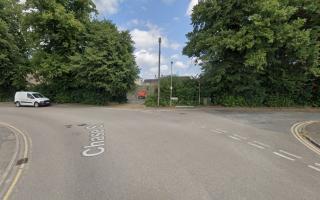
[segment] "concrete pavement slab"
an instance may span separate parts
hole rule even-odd
[[[5,127],[0,125],[0,183],[3,181],[4,175],[15,153],[16,149],[16,138],[14,133],[9,129]]]
[[[316,122],[311,124],[306,127],[305,128],[306,134],[311,138],[318,144],[320,144],[320,122]]]

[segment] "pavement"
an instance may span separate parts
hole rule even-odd
[[[315,122],[317,123],[313,123],[305,127],[306,134],[307,134],[309,138],[310,138],[320,146],[320,122]]]
[[[16,159],[16,157],[18,153],[18,139],[13,131],[7,127],[1,124],[0,125],[0,197],[3,196],[3,192],[7,189],[8,184],[8,180],[10,180],[11,175]]]
[[[0,187],[1,185],[1,180],[3,180],[3,177],[14,155],[16,151],[16,138],[14,133],[9,129],[8,128],[1,125],[0,126]]]
[[[27,135],[29,142],[29,161],[21,172],[21,175],[8,196],[14,200],[60,199],[65,200],[75,199],[139,200],[162,199],[175,200],[221,200],[226,199],[299,200],[303,199],[318,200],[320,195],[320,156],[303,145],[290,132],[291,126],[300,121],[320,119],[320,112],[265,112],[228,111],[209,109],[135,109],[84,106],[56,106],[40,108],[16,108],[10,105],[2,105],[0,109],[0,122],[6,122],[17,128]]]

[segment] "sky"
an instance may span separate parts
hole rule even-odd
[[[144,79],[155,78],[158,72],[158,38],[162,37],[161,75],[170,75],[170,62],[174,61],[173,70],[173,74],[180,76],[193,76],[200,73],[200,68],[194,64],[190,58],[182,55],[182,50],[185,45],[187,40],[185,35],[192,30],[190,14],[191,15],[193,7],[199,0],[94,0],[99,13],[99,18],[104,18],[110,20],[117,25],[119,30],[129,30],[131,34],[132,38],[135,43],[135,50],[134,54],[136,58],[136,62],[140,69],[140,77]]]

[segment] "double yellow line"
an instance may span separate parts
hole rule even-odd
[[[311,150],[317,154],[320,155],[320,150],[316,147],[308,140],[303,136],[302,131],[303,128],[311,124],[317,122],[315,121],[306,121],[304,122],[300,122],[295,124],[291,127],[291,131],[294,136],[294,137]]]
[[[23,157],[21,158],[28,158],[29,150],[29,146],[28,139],[27,135],[17,128],[9,124],[2,122],[0,122],[0,125],[6,126],[7,127],[13,131],[17,138],[19,138],[17,134],[21,134],[20,135],[23,139],[24,144]],[[18,182],[20,178],[25,165],[24,163],[20,165],[17,172],[14,177],[8,189],[4,194],[3,200],[8,200],[13,191],[14,188]],[[30,142],[31,144],[31,139]]]

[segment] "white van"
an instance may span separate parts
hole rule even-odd
[[[16,107],[25,106],[32,106],[37,107],[42,106],[46,106],[50,105],[50,100],[41,94],[37,92],[26,92],[22,91],[20,92],[16,92],[14,102],[16,106]]]

